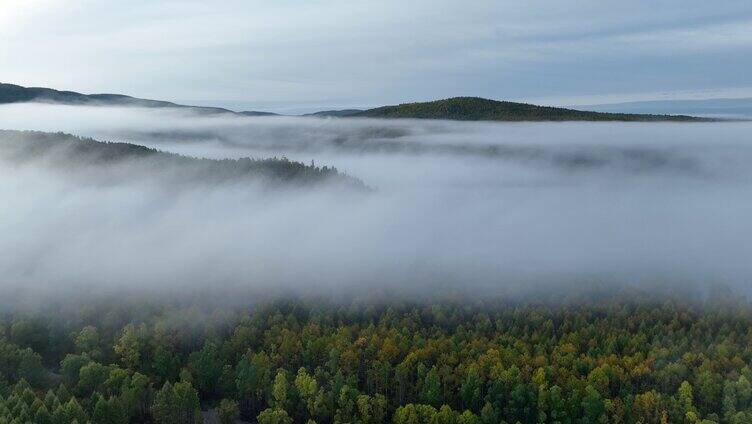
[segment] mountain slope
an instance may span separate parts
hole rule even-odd
[[[200,113],[213,114],[234,114],[246,116],[271,116],[276,114],[268,112],[249,111],[237,112],[228,109],[215,107],[192,106],[177,104],[172,102],[137,98],[119,94],[94,94],[88,95],[71,91],[61,91],[49,88],[35,87],[25,87],[12,84],[0,83],[0,104],[30,102],[50,103],[72,105],[111,106],[125,106],[155,108],[187,108]]]
[[[709,119],[678,115],[655,115],[593,112],[554,107],[540,106],[530,104],[491,100],[477,97],[457,97],[448,99],[419,103],[409,103],[392,106],[384,106],[348,115],[358,117],[390,118],[441,119],[471,121],[705,121]]]
[[[231,182],[259,182],[276,185],[305,186],[326,183],[364,190],[365,186],[359,179],[346,175],[331,167],[308,165],[283,158],[255,159],[251,158],[227,159],[220,160],[188,157],[161,151],[136,144],[103,142],[62,133],[52,133],[33,131],[0,130],[0,166],[30,164],[39,164],[52,170],[64,171],[66,175],[83,175],[88,180],[98,182],[145,179],[151,182],[164,182],[174,187]],[[91,178],[92,171],[96,171],[96,178]]]

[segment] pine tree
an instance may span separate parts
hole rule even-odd
[[[222,424],[234,424],[237,418],[239,418],[239,407],[237,402],[233,400],[227,399],[222,399],[217,409],[217,413]]]
[[[106,400],[102,397],[100,397],[95,406],[92,416],[92,424],[127,424],[128,420],[128,417],[121,405],[116,398],[111,398]]]
[[[56,396],[61,404],[65,404],[70,400],[72,396],[71,394],[65,385],[61,383],[58,387],[56,394]]]
[[[68,424],[69,422],[66,411],[65,406],[60,403],[55,410],[52,415],[52,424]]]
[[[173,385],[168,382],[157,392],[154,403],[152,407],[152,415],[157,423],[170,424],[177,423],[192,424],[200,419],[200,414],[198,394],[189,382],[183,381]]]
[[[86,415],[84,411],[76,399],[77,398],[72,397],[65,406],[65,413],[69,420],[76,420],[80,423],[86,423],[88,420]]]
[[[46,406],[42,405],[36,412],[34,416],[34,424],[53,424],[52,416]]]
[[[282,409],[274,409],[270,408],[263,411],[258,415],[257,420],[258,424],[292,424],[293,422],[292,418],[290,418],[286,411]]]
[[[278,409],[282,409],[286,410],[287,408],[288,399],[287,395],[288,389],[288,384],[284,370],[279,370],[275,378],[272,388],[273,406]]]
[[[437,408],[441,403],[441,384],[436,367],[432,367],[430,371],[426,374],[421,391],[421,401],[425,404],[431,405]]]
[[[50,389],[46,393],[44,400],[45,406],[47,407],[48,411],[52,411],[56,410],[60,403],[59,399],[57,397],[54,392]]]

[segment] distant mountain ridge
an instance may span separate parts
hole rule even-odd
[[[752,117],[752,98],[745,98],[683,99],[669,100],[660,100],[638,101],[618,103],[589,105],[583,107],[593,110],[604,112],[639,113],[663,113],[720,116]]]
[[[0,104],[30,102],[50,103],[71,105],[112,106],[124,106],[158,108],[188,108],[201,113],[216,114],[233,114],[247,116],[272,116],[276,114],[270,112],[248,111],[236,112],[225,108],[183,105],[172,102],[139,98],[118,94],[86,94],[70,91],[63,91],[40,87],[25,87],[12,84],[0,83]]]
[[[623,113],[603,111],[589,111],[494,100],[477,97],[454,97],[446,99],[424,102],[406,103],[363,110],[359,109],[330,110],[311,113],[303,116],[347,118],[352,117],[393,119],[398,118],[421,119],[438,119],[468,121],[676,121],[685,122],[718,120],[713,118],[704,118],[686,115],[644,114]],[[190,106],[164,101],[137,98],[118,94],[94,94],[88,95],[70,91],[61,91],[47,88],[29,87],[0,83],[0,103],[41,102],[76,105],[132,106],[156,108],[184,108],[207,114],[230,114],[244,116],[273,116],[278,115],[270,112],[248,111],[238,112],[218,107]]]
[[[309,113],[302,116],[328,117],[346,117],[355,116],[365,111],[361,109],[342,109],[340,110],[328,110]]]

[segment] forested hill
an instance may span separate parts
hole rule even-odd
[[[106,181],[145,179],[179,185],[211,184],[221,182],[257,182],[295,186],[305,186],[322,183],[328,183],[361,190],[367,187],[359,180],[339,172],[335,167],[319,167],[281,158],[256,159],[252,158],[228,159],[219,160],[188,157],[127,143],[100,142],[89,138],[84,138],[62,133],[50,133],[31,131],[0,130],[0,163],[19,165],[39,163],[52,170],[61,170],[69,173],[79,171],[96,171],[99,182]]]
[[[220,114],[235,114],[247,116],[268,116],[277,115],[269,112],[249,111],[237,112],[222,108],[214,107],[188,106],[165,101],[145,99],[118,94],[93,94],[89,95],[71,91],[61,91],[49,88],[35,87],[27,87],[11,84],[0,83],[0,104],[31,102],[50,103],[72,105],[110,106],[126,106],[156,108],[175,108],[190,109],[199,113]]]
[[[475,97],[455,97],[447,99],[428,102],[409,103],[392,106],[385,106],[349,114],[346,116],[384,118],[443,119],[469,121],[684,121],[710,121],[710,119],[679,115],[655,115],[593,112],[504,101],[498,101]]]

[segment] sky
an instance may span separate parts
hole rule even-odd
[[[109,92],[188,103],[293,113],[324,108],[363,107],[467,95],[559,105],[589,104],[658,99],[732,97],[752,97],[752,4],[749,0],[609,1],[391,0],[372,1],[344,0],[208,1],[0,0],[0,81],[92,93]]]

